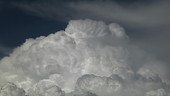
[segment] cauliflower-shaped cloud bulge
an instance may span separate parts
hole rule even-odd
[[[28,95],[35,96],[65,96],[65,93],[61,90],[62,89],[57,86],[56,85],[54,82],[47,80],[43,80],[41,81],[35,85],[33,89],[31,91],[30,89],[30,94]]]
[[[84,92],[92,92],[98,94],[100,94],[102,96],[106,94],[115,92],[121,89],[122,87],[122,83],[119,81],[115,80],[115,78],[106,77],[102,77],[93,75],[85,75],[81,77],[77,80],[77,81],[75,89],[76,91],[81,93]]]
[[[155,70],[150,67],[148,68],[147,66],[157,61],[141,50],[140,50],[131,44],[129,38],[124,31],[124,29],[117,24],[113,23],[108,25],[101,21],[95,21],[87,19],[85,20],[74,20],[70,21],[65,31],[60,31],[50,35],[46,37],[42,36],[35,39],[27,39],[25,43],[16,49],[11,53],[9,57],[3,58],[0,62],[0,78],[1,94],[8,94],[8,92],[12,92],[12,95],[7,96],[16,96],[14,94],[23,94],[18,96],[24,96],[24,94],[31,96],[114,96],[168,96],[169,89],[169,85],[161,78],[160,74],[155,73]],[[3,85],[8,82],[12,82],[16,88],[10,87],[5,90]]]
[[[8,83],[3,86],[2,87],[0,91],[0,96],[26,96],[25,93],[26,92],[22,89],[17,87],[15,84],[11,83]]]
[[[165,90],[161,88],[162,89],[158,89],[153,91],[147,92],[145,96],[168,96],[168,95],[165,91]]]

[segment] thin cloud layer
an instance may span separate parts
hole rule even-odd
[[[115,1],[108,0],[104,1],[99,0],[87,1],[89,0],[79,1],[55,1],[51,0],[53,1],[45,1],[25,2],[17,3],[13,2],[12,4],[20,8],[26,12],[33,15],[50,18],[56,20],[56,19],[60,20],[67,21],[71,19],[88,18],[103,20],[108,22],[113,21],[121,23],[130,24],[129,26],[142,27],[146,28],[165,26],[170,23],[169,22],[170,18],[170,14],[168,9],[170,9],[169,5],[169,1],[167,0],[162,1],[156,0],[154,2],[150,1],[150,3],[146,3],[136,2],[121,4]]]
[[[122,6],[118,4],[115,2],[107,1],[109,2],[90,2],[92,3],[87,2],[81,3],[83,2],[74,3],[70,3],[70,8],[71,6],[74,10],[78,11],[76,16],[80,17],[81,19],[84,15],[84,18],[89,17],[96,19],[100,19],[110,22],[108,21],[112,21],[129,24],[132,24],[128,26],[142,27],[146,28],[165,26],[168,24],[169,24],[170,15],[167,9],[170,9],[168,2],[161,2],[155,1],[154,3],[148,4],[133,4],[125,6]],[[87,16],[90,15],[92,16]]]
[[[0,85],[1,87],[0,96],[7,96],[3,94],[16,94],[19,96],[26,96],[24,95],[33,96],[94,96],[160,96],[170,96],[169,93],[170,87],[166,79],[162,77],[162,73],[157,73],[155,69],[152,65],[154,63],[159,63],[159,65],[163,64],[163,63],[155,59],[145,52],[132,45],[130,39],[122,27],[115,23],[108,24],[108,25],[101,21],[95,21],[88,19],[84,20],[71,20],[68,25],[65,31],[61,31],[57,32],[46,37],[42,36],[35,39],[27,39],[25,43],[16,49],[11,53],[9,57],[3,58],[0,62]]]

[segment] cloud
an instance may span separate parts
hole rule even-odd
[[[147,28],[158,26],[164,26],[168,24],[169,22],[170,21],[166,21],[170,19],[169,16],[170,15],[168,12],[169,6],[168,1],[162,2],[153,2],[150,4],[135,4],[124,6],[122,6],[118,4],[115,2],[107,1],[109,2],[93,2],[91,3],[87,2],[81,3],[83,2],[76,3],[72,3],[69,5],[73,8],[78,11],[76,16],[80,17],[80,18],[84,16],[84,18],[89,17],[91,17],[87,15],[91,15],[92,18],[97,19],[101,19],[107,21],[113,21],[131,24],[131,25],[128,26],[143,27],[149,27]]]
[[[91,1],[86,0],[82,1],[66,1],[68,2],[62,1],[55,1],[51,0],[53,1],[43,1],[39,2],[39,1],[23,3],[12,3],[15,5],[29,13],[32,14],[53,19],[64,20],[76,19],[83,18],[89,18],[103,20],[109,22],[114,21],[120,23],[122,23],[131,24],[127,26],[143,27],[147,28],[164,26],[168,24],[169,24],[170,15],[168,9],[170,8],[169,5],[169,1],[167,0],[161,1],[157,0],[148,4],[139,2],[133,3],[128,3],[123,5],[115,1],[108,0],[104,1],[99,0],[98,2],[97,0]],[[61,17],[59,18],[56,17]]]
[[[0,44],[0,58],[5,57],[3,56],[7,56],[12,52],[12,48],[7,47]]]
[[[3,89],[3,85],[8,82],[12,82],[16,87],[22,89],[20,90],[25,90],[25,94],[31,96],[97,96],[113,96],[113,94],[116,96],[168,96],[170,87],[168,79],[164,78],[165,74],[161,67],[166,65],[162,62],[157,60],[149,54],[138,48],[133,45],[130,39],[122,27],[115,23],[107,24],[101,21],[96,21],[88,19],[83,20],[71,20],[68,25],[65,31],[60,31],[50,35],[46,37],[42,36],[35,39],[27,39],[25,43],[19,47],[15,48],[8,58],[7,56],[0,61],[0,75],[1,73],[0,82],[1,90]],[[18,91],[11,89],[9,90],[19,95]],[[155,67],[154,62],[161,66]],[[158,68],[160,71],[156,72]],[[8,91],[4,91],[4,92],[8,93]]]
[[[11,6],[12,5],[19,8],[25,12],[32,15],[37,16],[39,16],[44,18],[48,18],[54,20],[59,20],[64,21],[64,19],[70,20],[70,17],[67,18],[68,15],[75,12],[73,11],[75,10],[70,9],[70,7],[66,5],[68,4],[59,0],[58,1],[52,0],[48,1],[44,0],[42,1],[26,2],[27,1],[23,2],[11,2]]]
[[[60,87],[56,86],[56,84],[55,83],[48,80],[44,80],[40,81],[40,82],[36,84],[35,88],[32,88],[34,89],[29,92],[34,94],[29,94],[32,96],[32,95],[35,96],[65,96],[65,94],[61,89]]]
[[[164,89],[159,89],[157,90],[151,91],[146,93],[146,96],[168,96],[168,93],[167,95]]]
[[[5,84],[1,89],[0,92],[0,96],[26,96],[25,93],[26,92],[22,89],[17,87],[15,84],[11,83],[9,83]]]
[[[51,1],[44,0],[43,1],[27,2],[13,2],[12,4],[27,13],[32,15],[50,19],[58,21],[67,22],[72,19],[76,19],[89,18],[96,20],[102,20],[108,23],[114,22],[118,23],[126,28],[128,34],[134,44],[155,55],[157,58],[166,62],[169,64],[170,63],[169,56],[170,53],[169,48],[170,48],[169,43],[170,30],[169,26],[170,22],[170,15],[169,11],[170,7],[170,3],[169,0],[143,0],[141,1],[137,0],[133,2],[133,0],[128,2],[120,0],[84,0],[78,1],[80,0],[63,1],[49,0]]]

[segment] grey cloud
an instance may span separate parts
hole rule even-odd
[[[165,91],[164,89],[158,89],[153,91],[147,92],[145,96],[169,96]]]
[[[70,9],[70,7],[66,5],[68,4],[65,2],[53,0],[50,1],[44,0],[40,1],[28,2],[11,2],[12,5],[18,7],[25,12],[32,15],[39,16],[45,18],[47,18],[55,20],[59,20],[64,21],[65,19],[70,20],[70,17],[66,17],[68,16],[73,13],[74,13],[74,10]]]
[[[65,93],[61,90],[62,89],[55,84],[55,83],[48,80],[43,80],[41,81],[35,85],[33,89],[31,90],[29,90],[29,96],[65,96]]]
[[[27,13],[33,15],[54,20],[60,20],[66,22],[71,19],[76,19],[89,18],[97,20],[101,20],[106,21],[106,23],[114,22],[118,23],[126,28],[127,32],[130,38],[130,44],[135,45],[142,49],[143,49],[147,52],[145,53],[133,50],[136,48],[132,48],[133,52],[130,52],[132,57],[127,59],[132,63],[129,63],[130,66],[141,75],[150,78],[157,78],[155,74],[152,74],[152,72],[160,75],[163,82],[170,82],[169,70],[170,66],[170,50],[169,52],[170,46],[169,44],[170,30],[169,26],[170,22],[170,0],[155,0],[148,3],[130,3],[122,5],[114,1],[109,0],[103,1],[105,0],[96,1],[98,0],[89,1],[85,0],[81,1],[77,0],[76,2],[72,1],[66,2],[52,0],[50,1],[45,1],[27,2],[23,3],[23,2],[18,3],[14,2],[12,4],[18,7]],[[32,78],[37,77],[35,76],[40,75],[40,77],[35,79],[38,80],[45,76],[47,79],[49,74],[56,73],[60,73],[60,71],[63,70],[61,66],[50,65],[44,69],[40,64],[38,70],[39,71],[31,70],[32,73],[29,73],[29,77]],[[74,38],[78,36],[82,37],[85,36],[93,37],[93,35],[84,34],[83,36],[81,32],[85,32],[84,31],[83,27],[77,27],[73,26],[66,29],[67,34]],[[145,95],[148,96],[167,96],[168,94],[165,89],[158,88],[153,90],[148,91]],[[109,42],[109,38],[105,38],[105,42],[101,40],[102,43],[109,44],[114,43],[113,47],[114,46],[122,46],[121,43],[125,47],[127,43],[122,39],[116,39]],[[62,85],[67,81],[62,80],[62,76],[54,75],[49,77],[60,81],[60,87],[67,91],[66,86],[72,89],[72,85],[67,85],[68,83],[64,86]],[[40,60],[44,55],[47,57],[45,53],[40,55],[34,54],[39,57],[32,63],[40,62],[43,64],[50,63],[52,64],[56,61],[50,61],[46,60],[42,61]],[[36,40],[29,39],[22,48],[16,50],[21,50],[24,52],[29,45],[36,44]],[[88,43],[86,42],[91,42],[91,46],[96,45],[96,43],[98,47],[101,47],[99,43],[97,43],[98,39],[93,40],[88,40],[81,45]],[[120,75],[121,78],[127,78],[125,73],[130,72],[128,71],[121,72],[120,70],[115,72]],[[22,62],[23,58],[18,59],[19,64],[23,64],[25,62],[29,65],[29,59]],[[92,63],[99,61],[98,55],[96,58],[89,59]],[[138,71],[142,67],[151,70],[149,75],[147,70],[143,71]],[[99,71],[92,69],[87,70],[95,75]],[[81,37],[76,39],[77,42],[73,41],[72,43],[79,44],[77,43],[81,42]],[[80,95],[85,96],[90,94],[95,96],[95,94],[86,92]],[[124,57],[123,61],[128,54],[124,51],[122,51]],[[78,60],[83,60],[82,55],[78,54]],[[28,74],[29,69],[25,69],[23,74]],[[150,53],[153,54],[152,57],[146,56],[146,53]],[[37,40],[48,40],[43,38],[45,37],[41,37],[41,38]],[[43,44],[39,42],[40,48],[42,48]],[[66,41],[71,41],[69,38],[65,38]],[[34,66],[29,66],[30,69],[34,69]],[[76,60],[72,58],[72,62],[76,62]],[[19,55],[21,52],[14,51]],[[107,72],[102,73],[102,71],[100,75],[106,74]],[[26,58],[31,58],[27,54]],[[16,68],[20,65],[15,64]],[[71,30],[73,29],[82,29],[80,30]],[[28,47],[33,49],[37,47],[32,47]],[[93,52],[88,54],[94,55]],[[62,38],[62,34],[58,33]],[[70,46],[70,47],[74,49],[74,46]],[[41,53],[45,51],[37,51]],[[72,81],[75,79],[70,79],[68,80]],[[118,49],[117,48],[118,52],[122,49]],[[8,63],[13,62],[9,60]],[[24,55],[29,53],[25,52]],[[78,33],[72,33],[73,31]],[[82,50],[86,49],[82,47]],[[109,47],[107,50],[111,50]],[[50,54],[54,54],[51,51]],[[148,57],[152,59],[148,60]],[[64,63],[62,62],[56,62],[59,63]],[[76,25],[81,25],[80,23]],[[53,36],[51,34],[51,39]],[[14,58],[16,56],[11,56]],[[133,56],[136,58],[134,60]],[[68,62],[62,60],[66,63]],[[101,62],[106,62],[105,60]],[[138,84],[136,82],[136,87]],[[21,68],[25,68],[24,66]],[[56,68],[57,70],[53,70]]]
[[[160,67],[165,66],[163,62],[157,60],[149,54],[145,52],[131,44],[130,38],[127,35],[122,27],[115,23],[107,24],[101,21],[96,21],[88,19],[83,20],[71,20],[68,25],[65,31],[60,31],[50,35],[46,37],[42,36],[35,39],[27,39],[25,43],[19,47],[14,50],[8,57],[3,58],[0,62],[0,84],[1,88],[2,94],[9,94],[16,95],[24,93],[24,92],[30,96],[96,96],[114,96],[112,95],[118,96],[169,96],[170,85],[169,79],[163,77],[169,74],[164,74],[164,70]],[[11,84],[15,87],[7,87],[7,89],[2,86],[2,85],[7,82],[12,82],[16,85]],[[158,69],[160,70],[158,73]]]
[[[116,96],[168,96],[168,90],[170,89],[166,89],[166,87],[163,82],[162,83],[159,77],[154,78],[145,76],[141,73],[138,74],[134,75],[130,74],[135,77],[134,78],[130,77],[125,79],[122,78],[117,75],[113,75],[110,77],[104,77],[92,75],[85,75],[81,77],[77,80],[76,86],[75,88],[76,92],[80,94],[81,93],[89,92],[97,94],[97,96],[102,96],[106,95],[109,96],[113,96],[113,94]],[[141,83],[142,83],[142,85],[138,85]],[[162,88],[158,89],[160,88],[158,87],[164,87]],[[153,90],[153,89],[157,89],[158,90]],[[145,72],[144,70],[141,72]],[[150,90],[152,91],[149,91]]]
[[[132,42],[136,45],[143,49],[152,54],[158,59],[163,61],[167,63],[166,67],[170,68],[170,62],[169,58],[170,50],[169,52],[170,47],[169,43],[170,39],[170,30],[169,26],[170,22],[170,12],[169,14],[170,8],[170,3],[168,0],[160,1],[158,0],[148,4],[139,4],[141,3],[131,4],[124,6],[120,5],[114,2],[97,2],[91,3],[87,2],[81,3],[83,2],[77,3],[73,3],[69,5],[76,10],[78,14],[74,17],[77,18],[85,18],[87,17],[95,19],[100,20],[100,19],[108,22],[113,21],[118,23],[124,26],[129,29],[128,32]],[[170,74],[167,71],[163,73]],[[167,68],[162,68],[165,69]]]
[[[0,45],[0,58],[5,57],[3,56],[7,56],[12,52],[13,48],[2,46],[4,45]]]
[[[152,53],[160,59],[166,62],[170,63],[169,58],[170,51],[168,50],[170,47],[168,42],[169,40],[170,34],[170,30],[169,26],[170,22],[170,1],[168,0],[150,0],[150,2],[149,3],[145,3],[137,2],[121,4],[115,1],[109,0],[95,0],[91,1],[87,0],[79,1],[80,0],[74,1],[54,1],[56,0],[49,1],[45,1],[46,0],[39,2],[40,1],[35,2],[25,3],[19,2],[21,3],[12,3],[13,5],[18,7],[27,13],[45,18],[49,18],[55,20],[60,20],[64,22],[66,22],[70,20],[71,19],[75,19],[90,18],[96,20],[102,20],[108,23],[109,22],[115,22],[120,24],[126,28],[127,32],[131,38],[132,42],[136,45]],[[142,1],[145,2],[147,1]]]
[[[25,93],[25,91],[23,89],[19,88],[14,84],[9,82],[10,83],[7,83],[3,86],[2,87],[0,90],[0,96],[26,96]]]
[[[170,14],[168,10],[166,10],[170,8],[169,5],[169,1],[167,0],[162,1],[162,2],[157,0],[151,3],[147,4],[133,3],[126,6],[121,5],[113,1],[95,1],[97,0],[91,1],[82,1],[72,2],[74,1],[66,2],[56,1],[52,0],[52,2],[46,1],[37,2],[29,3],[12,3],[15,5],[26,11],[31,12],[31,13],[39,16],[51,18],[61,20],[59,19],[66,20],[83,18],[87,18],[98,19],[108,21],[108,22],[113,21],[131,24],[130,26],[147,27],[164,26],[169,23],[170,18]],[[56,18],[59,17],[61,18]]]

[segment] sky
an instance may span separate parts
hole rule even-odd
[[[170,59],[170,43],[169,45],[170,37],[170,0],[0,0],[0,75],[1,73],[0,82],[0,96],[6,94],[10,96],[24,96],[28,94],[31,96],[55,96],[74,96],[112,96],[113,93],[116,96],[170,96],[170,78],[169,74],[170,62],[169,57]],[[2,86],[5,81],[7,81],[12,82]],[[135,92],[132,90],[135,88]]]

